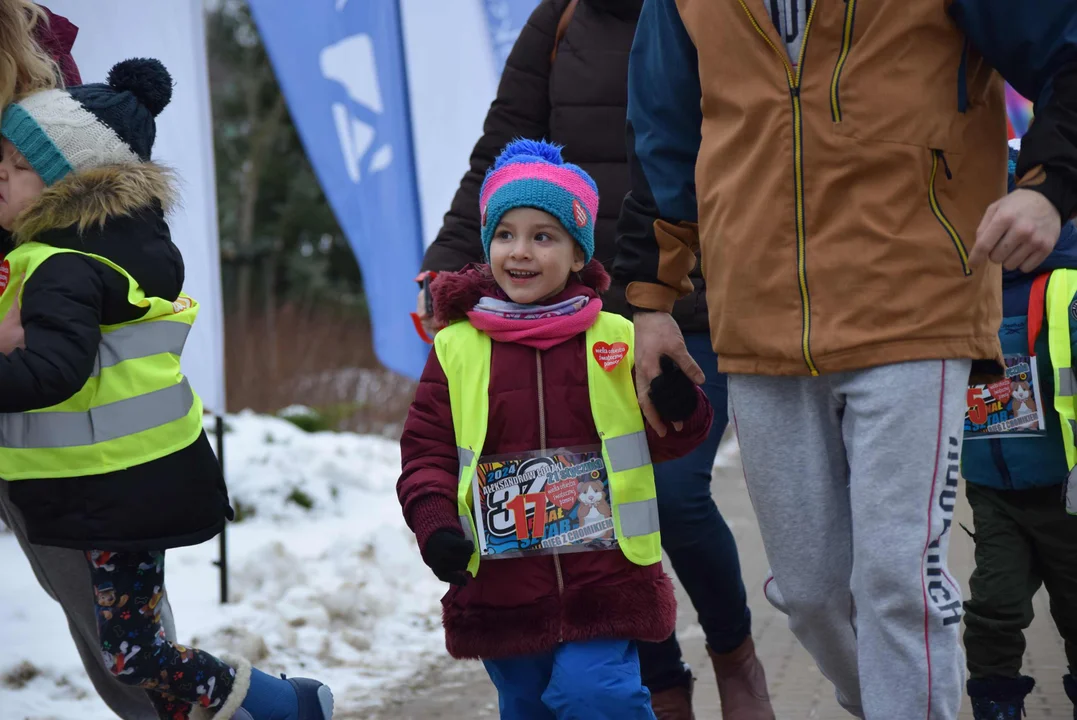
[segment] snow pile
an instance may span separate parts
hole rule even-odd
[[[285,420],[246,413],[226,419],[225,460],[231,498],[244,519],[228,529],[230,605],[218,605],[217,541],[167,552],[167,586],[180,640],[213,652],[241,653],[266,671],[319,678],[332,686],[340,708],[354,711],[378,702],[383,689],[408,680],[423,665],[444,657],[438,598],[445,588],[422,563],[412,535],[404,524],[394,492],[399,470],[399,449],[393,441],[344,433],[306,433]],[[82,669],[59,607],[41,591],[12,534],[0,536],[0,550],[5,557],[5,581],[0,588],[0,702],[4,718],[101,720],[115,717],[97,696]]]

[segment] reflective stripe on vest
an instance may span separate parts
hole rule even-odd
[[[104,405],[100,405],[84,412],[56,412],[0,413],[0,446],[11,449],[36,449],[86,446],[105,442],[132,435],[142,430],[154,428],[185,417],[191,410],[195,397],[187,379],[183,378],[180,384]]]
[[[83,386],[72,396],[52,406],[21,413],[0,413],[0,476],[8,481],[97,475],[146,463],[187,447],[202,434],[202,403],[180,370],[180,356],[199,309],[197,302],[182,294],[175,302],[147,296],[128,272],[105,257],[36,243],[24,243],[7,255],[11,275],[27,278],[19,287],[21,293],[37,268],[55,254],[72,253],[87,256],[115,270],[128,281],[128,304],[145,311],[137,321],[101,327],[101,338],[92,372]],[[15,292],[0,293],[0,316],[17,310]]]
[[[99,376],[101,368],[111,367],[127,360],[138,359],[166,352],[180,357],[191,327],[188,323],[162,321],[121,326],[115,330],[102,334],[101,341],[91,377]]]
[[[1060,417],[1063,442],[1069,470],[1066,491],[1067,506],[1071,513],[1077,514],[1077,417],[1074,394],[1074,379],[1071,346],[1070,323],[1071,307],[1077,300],[1077,270],[1059,269],[1051,273],[1046,292],[1046,309],[1050,360],[1053,366],[1055,392],[1054,406]]]
[[[1072,398],[1075,393],[1075,383],[1072,368],[1070,372],[1063,373],[1058,377],[1058,381],[1056,385],[1056,393],[1064,398]]]
[[[647,439],[631,373],[632,353],[608,373],[588,353],[586,357],[591,410],[602,444],[603,457],[608,471],[615,530],[621,550],[628,559],[639,565],[651,565],[661,560],[657,501]],[[477,465],[487,435],[491,340],[466,322],[458,322],[435,335],[435,351],[448,381],[452,415],[459,459],[458,514],[465,536],[474,542],[476,538],[471,491]],[[623,342],[633,347],[633,324],[619,316],[602,312],[586,336],[587,348],[598,342]],[[477,547],[467,568],[473,576],[479,570],[479,556]]]

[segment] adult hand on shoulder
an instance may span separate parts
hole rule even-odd
[[[703,384],[705,375],[688,352],[680,329],[671,314],[663,312],[636,312],[633,318],[635,329],[635,346],[634,351],[635,379],[638,398],[644,417],[660,437],[665,437],[667,430],[666,426],[650,398],[651,382],[662,373],[661,356],[668,356],[695,385]],[[679,431],[684,425],[680,422],[673,422],[673,428]]]
[[[1031,272],[1043,262],[1055,247],[1061,231],[1061,220],[1059,212],[1051,202],[1039,192],[1020,188],[989,206],[977,231],[976,242],[969,256],[970,265],[974,267],[980,266],[988,260],[1002,264],[1007,271],[1019,268],[1022,272]]]
[[[18,298],[23,278],[20,278],[6,289],[6,291],[16,293],[16,302],[9,310],[0,323],[0,353],[8,354],[19,348],[25,348],[25,339],[23,326],[21,320],[21,304]]]

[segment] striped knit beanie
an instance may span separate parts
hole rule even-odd
[[[155,118],[170,102],[172,91],[172,79],[165,67],[155,59],[130,59],[119,63],[110,70],[107,83],[90,84],[38,92],[8,106],[0,119],[0,134],[12,142],[47,185],[52,185],[70,173],[104,165],[137,163],[149,160],[156,133]]]
[[[578,166],[564,162],[559,147],[544,141],[514,140],[505,147],[486,176],[480,192],[481,236],[484,250],[488,259],[494,232],[504,214],[513,208],[526,207],[542,210],[555,217],[583,249],[586,263],[591,261],[594,251],[594,227],[599,198],[597,186],[591,177]]]

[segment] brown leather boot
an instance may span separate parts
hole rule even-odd
[[[651,694],[651,706],[657,720],[694,720],[692,701],[694,678],[689,676],[689,681],[684,684]]]
[[[708,652],[713,663],[721,702],[723,720],[775,720],[775,715],[769,699],[764,670],[756,655],[753,641],[750,636],[740,647],[730,653],[721,655],[714,653],[708,646]]]

